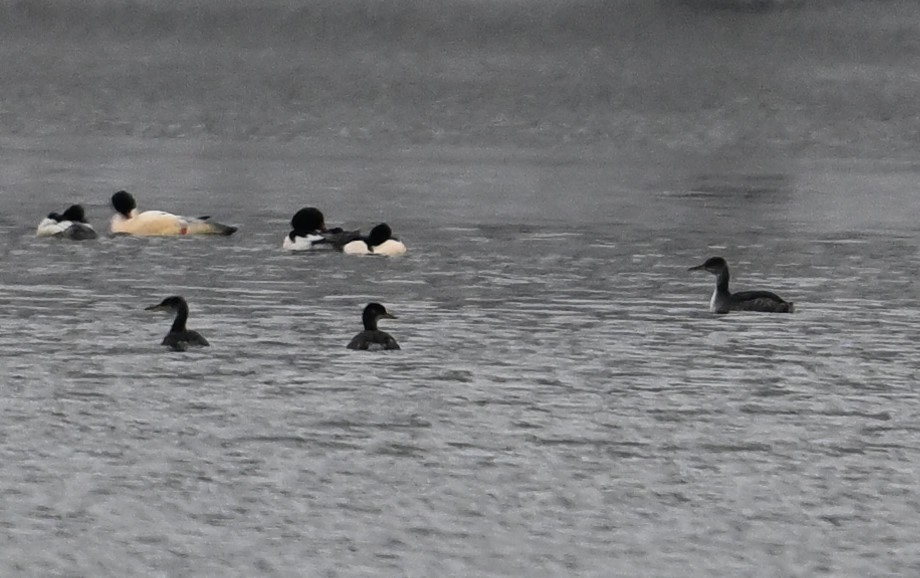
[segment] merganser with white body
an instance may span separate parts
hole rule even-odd
[[[397,319],[394,315],[390,314],[382,304],[373,302],[367,305],[363,311],[362,316],[364,330],[356,335],[346,348],[356,350],[399,350],[400,346],[391,335],[377,328],[378,319]]]
[[[189,310],[186,300],[180,296],[172,296],[165,299],[157,305],[146,307],[145,310],[174,312],[176,316],[170,330],[163,340],[161,344],[177,351],[184,351],[190,346],[209,346],[209,342],[200,334],[196,331],[187,329],[186,324],[188,318]]]
[[[50,236],[75,240],[82,240],[95,239],[98,235],[92,226],[86,221],[83,206],[76,204],[67,208],[63,214],[51,213],[38,225],[36,235],[40,237]]]
[[[400,241],[392,236],[392,229],[385,223],[381,223],[373,228],[367,237],[354,240],[345,244],[342,248],[344,253],[352,255],[370,255],[397,256],[405,254],[407,250],[406,246]]]
[[[716,286],[710,302],[710,312],[724,314],[730,311],[750,311],[784,313],[793,313],[795,304],[786,301],[770,291],[745,291],[732,294],[729,289],[729,281],[730,277],[728,265],[725,259],[721,257],[713,257],[708,259],[702,264],[688,269],[689,271],[700,270],[705,270],[716,276]]]
[[[219,235],[232,235],[238,228],[207,220],[210,217],[186,217],[155,210],[138,212],[135,199],[131,194],[125,191],[118,191],[112,197],[112,204],[116,211],[111,220],[111,233],[116,234],[122,234],[138,236],[174,236],[208,234]]]
[[[292,217],[291,222],[292,231],[283,239],[282,249],[295,252],[337,248],[360,236],[359,231],[345,231],[340,228],[326,229],[323,213],[314,207],[307,207],[300,210]]]

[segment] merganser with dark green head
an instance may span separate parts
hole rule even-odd
[[[312,207],[305,207],[297,212],[291,219],[292,230],[283,240],[282,248],[287,251],[298,252],[338,248],[352,240],[360,237],[360,231],[345,231],[340,228],[327,229],[323,213],[319,209]]]
[[[95,230],[86,220],[83,206],[76,204],[67,208],[63,214],[52,212],[38,225],[36,235],[42,237],[49,236],[74,240],[83,240],[94,239],[98,236]]]
[[[206,234],[228,236],[237,231],[237,227],[225,225],[211,220],[209,216],[199,217],[185,217],[158,210],[138,211],[136,202],[132,194],[122,190],[115,193],[111,199],[112,205],[116,212],[111,219],[110,228],[112,234],[121,235],[146,236],[170,236],[201,235]]]
[[[349,242],[342,247],[344,253],[352,255],[368,255],[397,256],[405,254],[407,250],[406,246],[400,241],[392,236],[392,231],[389,225],[382,223],[374,227],[367,237],[356,239]]]

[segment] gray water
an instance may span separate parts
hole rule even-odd
[[[0,365],[0,574],[32,576],[857,576],[916,575],[920,570],[915,332],[920,309],[916,220],[920,205],[911,108],[890,95],[918,81],[907,68],[870,67],[858,53],[750,72],[743,58],[723,65],[746,82],[786,79],[750,103],[728,97],[681,111],[632,98],[647,89],[661,99],[710,69],[674,66],[666,83],[647,70],[619,95],[582,106],[563,96],[570,53],[553,46],[526,60],[545,62],[548,85],[531,109],[506,108],[508,84],[531,91],[529,72],[504,80],[520,62],[499,47],[494,59],[464,64],[493,71],[472,101],[443,89],[436,65],[424,70],[434,85],[407,104],[342,101],[338,109],[283,123],[302,101],[246,90],[243,105],[229,104],[268,56],[260,50],[226,57],[243,70],[223,88],[170,96],[173,80],[206,64],[159,68],[168,38],[125,44],[151,99],[124,98],[145,88],[53,75],[55,51],[111,81],[127,72],[103,56],[45,45],[23,56],[34,68],[5,58],[4,111],[0,116],[0,238],[2,242]],[[106,230],[111,192],[133,190],[141,207],[212,217],[241,228],[232,238],[106,238],[80,244],[33,237],[41,216],[81,201],[98,230]],[[284,253],[279,249],[294,210],[319,205],[332,225],[363,228],[385,219],[410,249],[403,259]],[[768,288],[797,303],[795,315],[709,314],[713,277],[686,269],[715,254],[730,260],[734,289]],[[142,309],[176,293],[189,299],[190,321],[213,345],[206,350],[172,353],[159,346],[171,319]],[[369,353],[345,350],[370,300],[380,301],[400,318],[382,324],[402,344],[402,351]],[[800,8],[764,14],[697,16],[715,31],[740,26],[757,41],[756,26],[813,25],[815,14]],[[229,112],[199,123],[216,94]],[[717,95],[746,89],[705,85],[690,96]],[[915,22],[919,11],[903,3],[881,3],[901,8],[900,22]],[[206,58],[251,40],[230,37]],[[29,34],[1,48],[33,46]],[[367,66],[364,52],[345,62]],[[876,90],[868,78],[890,78]],[[917,47],[906,35],[898,50]],[[839,91],[834,107],[821,100]]]

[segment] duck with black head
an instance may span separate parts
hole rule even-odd
[[[314,207],[305,207],[296,212],[291,221],[292,230],[285,237],[282,244],[284,250],[295,252],[309,251],[335,248],[361,236],[359,231],[345,231],[341,228],[327,228],[324,215],[320,210]]]
[[[76,204],[69,207],[61,214],[53,212],[41,221],[36,230],[36,235],[42,237],[49,237],[64,238],[74,240],[85,240],[94,239],[98,236],[92,225],[87,222],[83,206]]]
[[[343,252],[350,255],[365,255],[398,256],[405,254],[408,251],[406,245],[392,235],[392,231],[389,225],[385,223],[381,223],[374,227],[368,236],[353,240],[349,242],[342,247]]]
[[[116,212],[111,219],[110,228],[112,234],[139,236],[229,235],[237,231],[237,227],[225,225],[211,220],[209,216],[199,217],[185,217],[158,210],[138,211],[136,202],[133,195],[123,190],[113,194],[111,201]]]

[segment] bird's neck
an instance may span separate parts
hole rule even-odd
[[[369,330],[372,331],[377,330],[377,318],[373,315],[365,315],[363,318],[363,323],[365,330]]]
[[[171,328],[170,332],[182,332],[186,330],[186,324],[189,312],[188,305],[182,304],[178,307],[176,317]]]
[[[716,288],[718,293],[730,294],[729,287],[729,281],[730,277],[729,273],[729,269],[727,268],[722,269],[717,276],[716,283]]]

